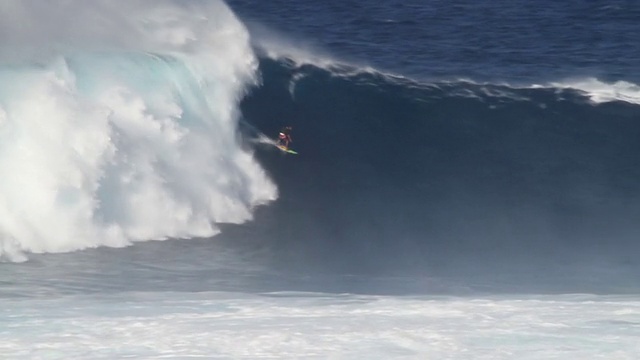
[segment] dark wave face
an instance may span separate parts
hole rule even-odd
[[[260,68],[264,83],[246,97],[241,106],[247,123],[274,137],[279,127],[289,123],[294,127],[292,148],[301,153],[295,157],[260,148],[257,154],[280,188],[280,200],[258,212],[254,225],[276,251],[280,266],[369,273],[410,272],[437,274],[520,273],[560,271],[570,265],[625,271],[639,264],[633,255],[638,249],[640,202],[640,106],[615,100],[598,104],[578,90],[551,88],[512,88],[508,86],[460,82],[420,84],[408,80],[346,68],[321,68],[262,58]]]

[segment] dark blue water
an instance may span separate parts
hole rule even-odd
[[[391,0],[374,2],[358,0],[346,1],[330,0],[321,2],[307,1],[263,1],[235,0],[227,2],[250,27],[258,23],[279,31],[291,38],[318,45],[336,55],[370,64],[377,68],[390,70],[417,78],[447,78],[468,77],[479,80],[524,82],[554,80],[569,76],[596,76],[606,79],[638,80],[637,67],[640,55],[640,45],[633,39],[639,28],[640,4],[633,1],[528,1],[524,0],[481,2],[469,0],[457,1],[399,1]],[[260,37],[260,31],[253,36]]]
[[[374,4],[363,1],[292,2],[230,1],[230,5],[252,32],[263,82],[246,96],[241,106],[248,137],[255,128],[272,135],[284,124],[294,125],[294,147],[301,154],[294,158],[258,150],[258,156],[279,185],[282,196],[277,203],[259,211],[254,223],[242,226],[257,232],[273,251],[277,266],[314,271],[378,274],[403,273],[472,277],[483,274],[490,278],[511,275],[519,281],[550,282],[565,276],[569,284],[616,281],[631,288],[640,263],[632,254],[638,250],[640,203],[640,112],[637,68],[640,63],[640,45],[631,38],[640,30],[640,6],[637,2],[469,1],[387,1]],[[273,54],[273,37],[306,54],[303,59],[291,50]],[[334,60],[329,66],[319,60],[328,56]],[[593,96],[607,92],[607,101]],[[223,238],[235,239],[232,229]]]

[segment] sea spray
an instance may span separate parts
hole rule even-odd
[[[256,59],[250,48],[247,31],[222,1],[133,1],[125,3],[106,1],[83,2],[3,1],[0,5],[0,165],[3,178],[0,187],[0,258],[24,261],[24,252],[60,252],[100,246],[123,246],[131,242],[172,237],[212,236],[218,232],[215,223],[249,221],[253,207],[277,198],[276,188],[247,150],[241,147],[237,137],[238,102],[247,87],[255,83]]]

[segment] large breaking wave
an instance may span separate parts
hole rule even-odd
[[[237,135],[238,102],[248,85],[254,84],[257,61],[250,47],[247,31],[222,1],[74,1],[54,2],[34,0],[19,1],[3,0],[0,4],[0,172],[4,175],[0,185],[0,258],[22,259],[25,252],[59,252],[98,246],[124,246],[132,241],[176,237],[210,236],[219,231],[214,223],[244,221],[251,218],[252,207],[276,199],[276,188],[247,150],[242,147]]]
[[[306,266],[314,262],[323,268],[384,272],[390,268],[414,268],[472,273],[485,269],[506,269],[511,273],[526,269],[562,266],[568,263],[595,264],[635,264],[628,251],[638,248],[640,198],[639,91],[637,85],[625,82],[609,84],[592,79],[525,85],[480,84],[464,80],[422,82],[341,64],[297,62],[295,57],[278,56],[266,51],[260,62],[263,85],[243,100],[242,109],[248,121],[264,132],[275,132],[280,125],[291,124],[294,128],[294,148],[301,153],[296,159],[266,152],[259,154],[281,188],[281,200],[258,218],[256,224],[280,249],[278,263]]]
[[[0,102],[0,167],[6,179],[0,184],[0,250],[3,257],[18,259],[23,252],[58,252],[98,246],[121,246],[137,240],[206,236],[219,232],[217,223],[244,223],[224,228],[221,240],[244,248],[249,255],[267,249],[277,266],[388,273],[388,269],[475,274],[486,269],[540,275],[540,269],[571,263],[619,270],[638,263],[630,254],[638,250],[637,220],[640,215],[639,87],[631,82],[606,83],[590,78],[543,84],[479,84],[472,81],[417,81],[358,66],[352,66],[262,37],[251,41],[244,27],[222,2],[134,1],[123,7],[105,1],[65,2],[63,6],[34,1],[3,2]],[[296,156],[285,156],[272,146],[245,140],[277,132],[282,125],[293,125]],[[260,209],[252,222],[254,207],[279,197],[278,201]],[[29,32],[21,23],[35,24]]]

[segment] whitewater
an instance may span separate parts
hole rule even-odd
[[[607,81],[591,77],[510,83],[404,77],[397,71],[343,61],[256,21],[247,20],[220,0],[174,0],[88,1],[0,0],[0,255],[0,357],[8,359],[469,359],[636,359],[640,351],[640,307],[633,196],[635,126],[640,91],[632,80]],[[286,120],[294,120],[295,158],[273,149],[271,137]],[[547,178],[548,164],[533,160],[551,158],[581,165]],[[299,10],[286,14],[287,2],[274,1],[279,17],[301,18]],[[236,1],[266,13],[267,2]],[[588,124],[582,138],[573,138],[576,124]],[[390,134],[408,135],[396,144],[387,142]],[[487,123],[466,115],[467,108],[477,117],[490,113]],[[601,170],[614,163],[618,178]],[[597,117],[603,114],[618,127],[611,128]],[[494,163],[481,155],[502,155]],[[383,2],[373,7],[390,15]],[[600,142],[587,141],[592,129]],[[429,121],[411,122],[426,113]],[[519,192],[531,184],[535,193]],[[511,126],[522,118],[526,127]]]
[[[316,294],[274,293],[257,296],[201,293],[190,295],[188,299],[176,294],[163,294],[163,302],[141,295],[122,296],[102,299],[99,306],[93,298],[38,301],[38,307],[52,309],[36,311],[17,302],[8,304],[14,308],[15,318],[3,323],[14,335],[0,334],[0,350],[10,359],[78,359],[90,357],[97,359],[132,358],[283,359],[359,358],[378,359],[634,359],[640,348],[636,342],[640,332],[637,321],[628,320],[640,316],[638,302],[622,298],[598,298],[582,295],[560,297],[492,298],[470,300],[454,298],[405,298]],[[124,301],[129,305],[117,308]]]
[[[256,59],[248,44],[248,32],[222,2],[197,2],[189,3],[134,1],[125,4],[107,1],[50,3],[41,1],[3,1],[1,5],[0,70],[0,171],[7,176],[0,186],[0,258],[25,261],[25,253],[58,252],[101,246],[124,246],[140,240],[213,236],[218,230],[215,223],[247,221],[252,209],[277,197],[276,189],[248,150],[241,147],[237,132],[238,111],[237,103],[248,86],[255,83]]]

